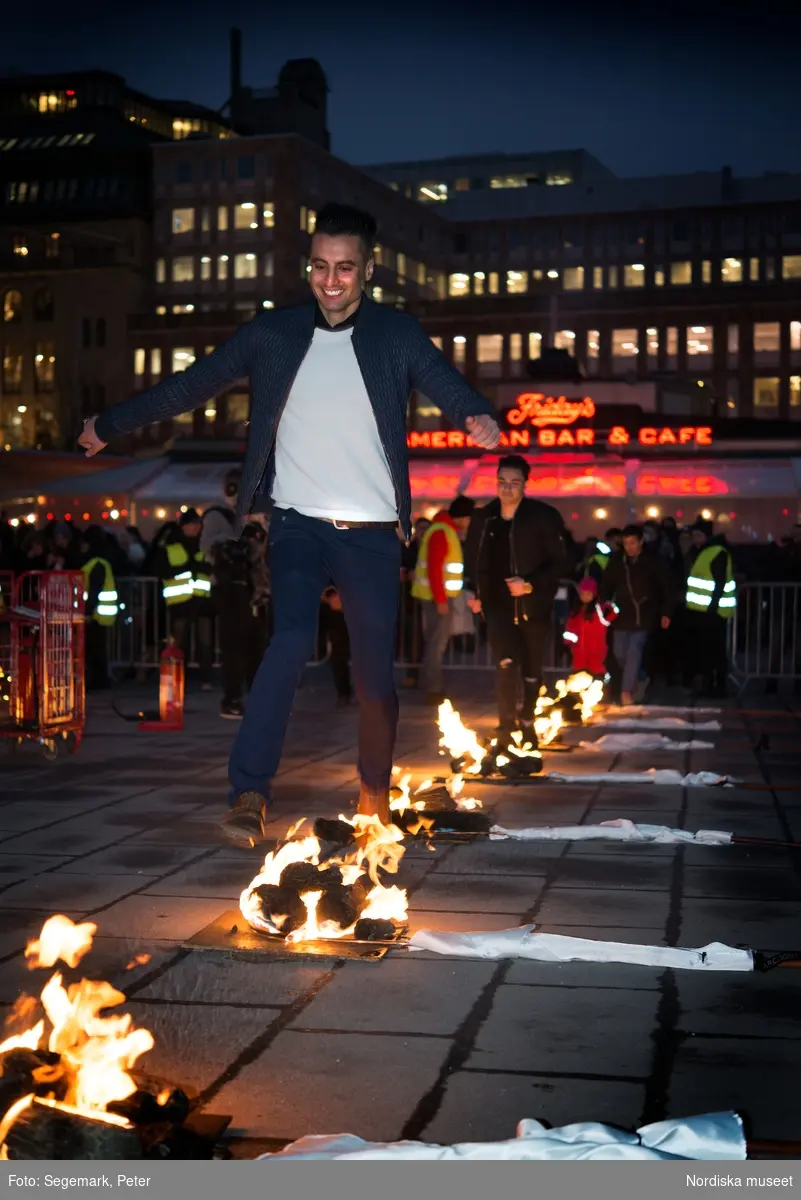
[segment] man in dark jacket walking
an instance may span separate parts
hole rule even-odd
[[[521,675],[523,686],[522,724],[529,733],[543,677],[544,656],[551,627],[553,603],[566,558],[563,520],[556,509],[524,495],[530,467],[522,456],[510,455],[499,460],[497,482],[499,498],[474,513],[465,546],[465,588],[472,611],[485,615],[491,649],[495,662],[500,735],[509,735],[518,724],[518,691]]]
[[[614,602],[619,610],[613,625],[613,650],[621,672],[621,703],[625,706],[631,704],[640,676],[643,657],[649,637],[659,628],[665,630],[669,628],[676,604],[676,588],[668,566],[657,552],[644,549],[642,528],[631,524],[623,530],[623,551],[611,557],[602,579],[600,596],[601,602]]]
[[[265,816],[301,671],[313,652],[321,594],[332,583],[341,597],[349,628],[354,685],[361,710],[359,737],[360,811],[386,819],[398,713],[394,681],[394,650],[398,608],[401,542],[410,538],[411,502],[406,436],[407,406],[412,389],[424,394],[480,446],[491,450],[500,440],[492,406],[443,357],[413,317],[368,300],[363,290],[373,273],[377,228],[373,217],[347,206],[329,205],[319,212],[310,247],[311,303],[259,314],[222,346],[187,369],[87,422],[79,442],[92,456],[114,436],[195,409],[243,377],[250,376],[252,396],[248,443],[237,505],[237,532],[250,512],[272,508],[269,555],[275,631],[251,691],[229,764],[232,809],[223,820],[224,835],[238,846],[263,840]]]

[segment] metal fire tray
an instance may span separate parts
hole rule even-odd
[[[322,939],[308,942],[287,944],[283,937],[259,933],[250,927],[239,910],[226,910],[214,921],[184,943],[184,949],[210,951],[227,954],[245,961],[286,960],[311,960],[323,958],[343,960],[381,961],[392,947],[400,947],[408,932],[408,927],[399,927],[392,941],[355,941],[351,938],[335,939]]]

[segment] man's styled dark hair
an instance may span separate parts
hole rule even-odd
[[[470,498],[463,495],[458,495],[451,503],[448,510],[450,516],[456,519],[468,517],[472,517],[475,507],[475,502]]]
[[[501,458],[498,463],[498,473],[505,468],[517,471],[521,474],[524,480],[528,480],[530,473],[530,468],[529,464],[525,458],[519,455],[508,455]]]
[[[643,530],[641,526],[634,524],[629,524],[623,529],[622,534],[624,538],[630,537],[634,537],[642,541],[643,539]]]
[[[319,211],[316,218],[315,233],[333,237],[342,236],[354,236],[359,238],[368,258],[372,257],[378,234],[377,222],[371,214],[348,205],[328,203]]]

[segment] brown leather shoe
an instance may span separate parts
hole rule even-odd
[[[357,811],[360,815],[377,816],[385,826],[390,825],[389,788],[383,789],[373,789],[362,783],[360,789],[360,793]]]
[[[223,835],[228,842],[240,848],[251,848],[264,841],[264,829],[266,816],[267,802],[264,796],[256,792],[246,792],[238,797],[233,807],[219,820]]]

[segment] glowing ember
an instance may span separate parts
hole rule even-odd
[[[536,728],[536,719],[544,717],[554,705],[573,698],[577,701],[581,722],[586,723],[590,721],[595,711],[603,703],[603,681],[595,678],[587,672],[579,672],[570,676],[565,680],[557,680],[554,685],[556,696],[548,695],[546,687],[542,688],[537,703],[535,713],[535,730]],[[565,716],[560,713],[560,725]]]
[[[552,742],[558,735],[563,723],[563,718],[561,709],[553,707],[547,715],[535,717],[534,724],[534,731],[540,745],[546,746]]]
[[[50,1095],[27,1096],[16,1102],[0,1121],[1,1157],[6,1157],[5,1137],[19,1114],[33,1103],[48,1105],[89,1118],[130,1128],[128,1120],[107,1112],[108,1104],[125,1099],[137,1090],[130,1072],[139,1057],[153,1048],[154,1038],[147,1029],[133,1029],[131,1014],[101,1015],[107,1009],[116,1008],[126,997],[109,983],[85,980],[65,987],[61,972],[54,973],[42,990],[40,1000],[47,1016],[27,1030],[0,1043],[0,1053],[19,1048],[34,1050],[46,1049],[59,1057],[55,1065],[39,1068],[33,1075],[40,1089],[58,1083],[59,1100]],[[96,927],[91,924],[77,925],[61,914],[47,920],[38,939],[28,944],[25,954],[30,966],[51,966],[59,960],[75,967],[91,946]],[[27,997],[16,1007],[16,1017],[31,1007]]]
[[[486,755],[486,750],[479,741],[475,732],[467,728],[462,722],[459,713],[455,711],[450,701],[446,700],[438,707],[438,725],[441,735],[439,744],[449,755],[452,760],[465,760],[464,770],[467,774],[476,775],[480,774],[482,763]]]

